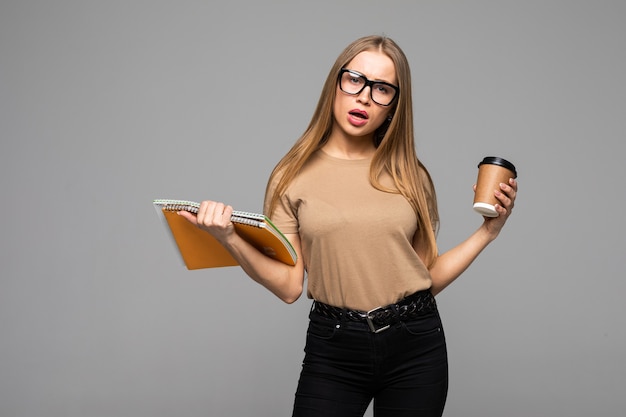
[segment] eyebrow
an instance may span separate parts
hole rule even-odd
[[[352,68],[344,68],[350,71],[364,77],[369,80],[375,82],[381,82],[395,86],[397,85],[389,81],[382,79],[372,79],[368,77],[364,74],[356,70],[350,69]]]

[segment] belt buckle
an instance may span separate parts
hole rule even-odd
[[[372,319],[372,314],[378,311],[382,311],[385,307],[379,306],[367,312],[365,317],[370,329],[373,333],[379,333],[390,328],[390,324],[385,325],[379,328],[378,329]]]

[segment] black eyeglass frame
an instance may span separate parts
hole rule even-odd
[[[370,80],[364,75],[357,71],[346,68],[342,68],[339,72],[337,80],[340,90],[345,93],[351,95],[357,95],[361,93],[366,87],[370,86],[370,97],[373,102],[381,106],[387,107],[394,103],[400,93],[400,88],[392,84],[382,81],[374,81]],[[362,78],[365,82],[361,89],[355,93],[351,93],[346,91],[342,89],[341,81],[342,75],[347,72],[353,74],[360,78]],[[382,104],[378,102],[373,98],[372,86],[376,84],[381,84],[390,87],[395,90],[395,94],[391,101],[387,104]]]

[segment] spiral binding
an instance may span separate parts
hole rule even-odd
[[[231,221],[235,223],[245,224],[248,225],[257,227],[262,228],[266,226],[264,220],[260,220],[255,218],[246,217],[242,217],[241,214],[242,213],[246,214],[243,212],[237,213],[237,215],[234,211],[231,217]]]
[[[200,205],[196,205],[190,202],[178,202],[172,201],[174,202],[165,202],[161,203],[156,201],[155,204],[160,205],[164,210],[169,211],[187,211],[192,213],[197,214]]]
[[[197,214],[199,209],[200,204],[196,202],[181,200],[154,200],[154,204],[160,206],[167,211],[180,211],[182,210]],[[243,224],[262,228],[266,227],[265,220],[265,215],[242,211],[233,211],[231,217],[231,221],[235,223]]]

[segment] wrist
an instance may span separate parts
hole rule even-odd
[[[225,247],[227,248],[235,246],[237,238],[239,238],[238,234],[234,231],[234,227],[232,231],[225,232],[219,236],[215,236],[218,241]]]
[[[495,230],[491,227],[490,226],[488,221],[485,221],[478,230],[478,232],[481,236],[481,239],[485,241],[486,244],[490,243],[495,240],[498,236],[499,234],[499,230]]]

